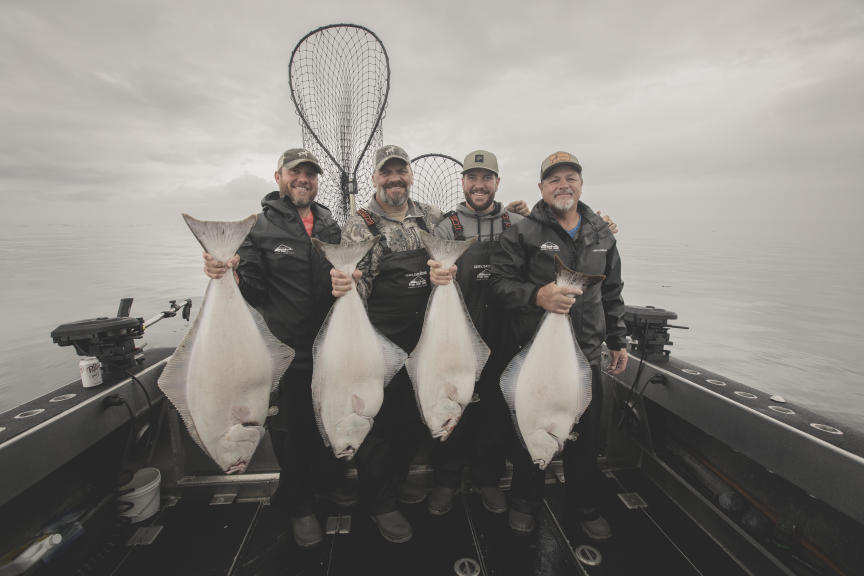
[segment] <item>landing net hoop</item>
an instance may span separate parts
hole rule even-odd
[[[373,32],[362,26],[350,24],[332,24],[315,29],[301,39],[292,52],[289,65],[289,81],[292,100],[300,120],[303,144],[318,158],[324,172],[319,179],[318,201],[330,208],[335,219],[342,226],[353,211],[355,202],[365,206],[375,192],[371,180],[374,150],[383,144],[382,126],[390,85],[389,57],[381,41]]]
[[[411,162],[414,179],[411,194],[412,199],[436,206],[443,212],[451,211],[463,197],[461,182],[462,163],[448,155],[436,153],[429,153],[414,158]]]

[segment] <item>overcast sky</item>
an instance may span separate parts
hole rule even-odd
[[[642,216],[708,219],[733,215],[767,221],[778,232],[789,217],[799,222],[810,217],[848,222],[862,215],[861,163],[864,158],[864,7],[860,0],[625,1],[491,2],[344,2],[85,1],[1,0],[0,15],[0,196],[5,213],[104,211],[156,197],[194,206],[204,197],[252,212],[272,185],[275,160],[281,151],[301,143],[300,128],[289,97],[287,66],[292,48],[307,31],[336,21],[361,24],[375,31],[389,51],[393,79],[383,139],[404,146],[412,156],[439,151],[461,158],[475,147],[497,152],[502,168],[501,199],[537,199],[536,177],[542,156],[560,148],[574,152],[585,166],[585,201],[612,212],[632,229]]]

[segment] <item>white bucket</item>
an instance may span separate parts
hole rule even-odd
[[[137,470],[131,481],[120,488],[121,495],[118,499],[118,508],[120,516],[129,517],[132,523],[141,522],[151,517],[160,509],[160,492],[161,474],[159,469],[152,467],[147,467]]]

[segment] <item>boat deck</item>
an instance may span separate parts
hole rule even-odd
[[[478,494],[458,494],[451,512],[439,518],[428,515],[425,503],[401,507],[414,528],[414,539],[402,545],[385,542],[368,516],[355,507],[343,509],[322,501],[319,518],[327,533],[322,544],[310,549],[299,549],[293,541],[289,524],[264,500],[216,504],[212,497],[188,488],[180,498],[170,498],[159,514],[141,525],[116,527],[94,545],[81,545],[63,557],[62,566],[51,563],[40,574],[117,575],[349,575],[446,575],[450,574],[510,576],[584,574],[618,574],[733,575],[746,573],[637,470],[608,472],[603,508],[616,536],[604,544],[591,544],[562,514],[563,485],[556,481],[547,485],[546,498],[534,535],[519,536],[507,527],[507,514],[495,515],[484,509]],[[619,494],[637,493],[647,505],[641,508],[628,508]]]

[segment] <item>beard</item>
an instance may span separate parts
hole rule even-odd
[[[571,196],[553,200],[552,202],[548,204],[550,209],[556,216],[563,217],[573,208],[576,202],[572,195]]]
[[[464,194],[466,202],[470,208],[472,208],[475,212],[482,213],[490,207],[494,201],[494,193],[488,194],[486,201],[481,204],[475,202],[472,197],[473,191],[471,192],[465,192]]]
[[[306,208],[310,206],[317,194],[311,188],[295,187],[287,187],[286,190],[282,196],[287,196],[296,208]]]
[[[404,182],[400,182],[397,186],[379,187],[380,199],[389,206],[397,208],[403,206],[408,200],[410,193],[410,187]],[[403,187],[406,191],[403,193],[392,194],[390,190],[397,187]]]

